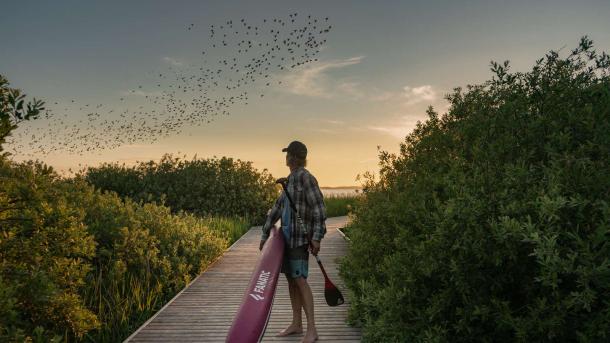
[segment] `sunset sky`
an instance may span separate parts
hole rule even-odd
[[[356,175],[369,171],[377,173],[377,146],[394,153],[418,120],[426,119],[425,110],[430,104],[443,113],[448,107],[443,97],[455,87],[482,82],[490,77],[489,62],[510,60],[514,70],[526,71],[550,49],[560,49],[565,53],[576,46],[581,36],[589,35],[599,51],[610,51],[610,1],[247,1],[218,1],[69,1],[15,1],[2,3],[0,18],[3,46],[0,50],[0,73],[29,96],[43,99],[59,108],[71,99],[112,108],[120,97],[129,97],[129,106],[135,106],[154,90],[150,75],[169,66],[178,69],[196,65],[203,49],[223,59],[223,51],[210,49],[206,33],[209,26],[243,18],[250,22],[260,22],[264,19],[285,18],[292,13],[327,19],[332,26],[317,61],[274,75],[274,79],[284,81],[259,90],[265,97],[253,96],[249,103],[234,105],[228,115],[152,143],[141,142],[79,156],[61,152],[37,157],[59,170],[116,161],[128,164],[138,161],[157,160],[165,153],[200,157],[227,156],[252,161],[257,169],[267,168],[275,177],[288,175],[282,148],[295,139],[304,142],[309,149],[308,168],[317,178],[321,186],[357,186]],[[85,114],[71,107],[70,118],[82,118]],[[46,126],[44,118],[24,125]],[[14,156],[15,161],[26,158],[26,150]],[[140,93],[128,94],[139,85],[144,85]],[[192,22],[193,30],[186,29]]]

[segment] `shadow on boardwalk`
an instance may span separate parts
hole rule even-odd
[[[239,240],[218,260],[183,290],[153,317],[145,323],[125,341],[131,342],[223,342],[245,291],[259,255],[258,249],[261,231],[260,226],[251,229]],[[346,303],[337,307],[327,307],[324,298],[324,278],[314,258],[310,256],[309,276],[308,280],[314,293],[315,313],[320,342],[330,341],[337,342],[359,342],[361,337],[360,329],[350,327],[345,323],[350,300],[346,297]],[[342,291],[343,295],[347,297],[347,292],[338,274],[337,258],[345,255],[347,251],[347,243],[336,229],[344,226],[348,217],[335,217],[327,219],[327,232],[321,246],[320,257],[330,278]],[[303,335],[296,335],[280,338],[273,337],[291,322],[292,312],[288,292],[287,282],[284,276],[280,275],[272,310],[263,342],[299,342]],[[305,316],[303,312],[304,325],[306,325]]]

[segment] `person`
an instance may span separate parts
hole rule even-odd
[[[281,151],[286,153],[286,164],[290,170],[286,188],[292,199],[302,220],[300,224],[290,206],[289,199],[283,192],[269,212],[264,226],[259,247],[262,251],[263,246],[268,238],[270,230],[281,217],[282,229],[286,244],[281,271],[286,275],[293,313],[291,324],[285,329],[278,333],[277,336],[285,336],[303,332],[301,307],[304,309],[307,319],[307,331],[302,342],[313,342],[319,339],[315,325],[313,295],[310,287],[307,282],[309,251],[315,256],[319,253],[321,241],[326,232],[326,211],[322,195],[316,179],[306,168],[307,147],[299,141],[294,141]]]

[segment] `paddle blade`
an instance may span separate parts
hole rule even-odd
[[[325,290],[324,292],[326,301],[329,306],[336,306],[340,305],[344,303],[344,299],[341,293],[337,288],[330,280],[326,272],[318,255],[314,255],[319,266],[324,276],[325,280]]]
[[[326,301],[329,306],[336,306],[340,305],[344,303],[344,299],[341,293],[336,287],[335,285],[329,282],[325,284],[325,289],[324,293]]]

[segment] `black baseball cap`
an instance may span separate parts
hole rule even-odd
[[[304,158],[307,156],[307,149],[305,145],[301,142],[297,141],[292,141],[288,146],[288,147],[282,149],[282,152],[286,152],[290,153],[295,156],[299,157]]]

